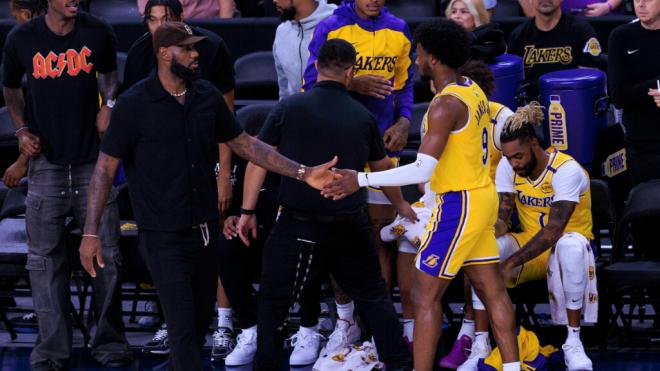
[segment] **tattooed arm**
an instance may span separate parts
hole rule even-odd
[[[98,230],[100,222],[110,191],[114,177],[120,162],[119,159],[100,152],[89,186],[87,205],[86,218],[83,230],[83,236],[80,247],[80,257],[82,266],[92,277],[96,277],[93,261],[95,256],[100,269],[104,267],[101,241],[98,235]]]
[[[562,235],[569,220],[576,207],[577,203],[569,201],[557,201],[551,206],[548,224],[544,227],[526,244],[519,250],[506,260],[503,264],[506,268],[513,268],[521,265],[533,259],[541,254],[548,249],[555,245]]]
[[[237,137],[226,143],[237,155],[267,170],[289,177],[298,179],[319,190],[328,182],[332,179],[332,173],[328,170],[336,164],[337,159],[336,157],[329,162],[313,167],[309,168],[290,159],[280,154],[277,150],[263,142],[243,132]],[[298,173],[301,168],[301,174]]]
[[[102,137],[108,126],[110,121],[111,108],[110,108],[105,104],[110,100],[115,99],[118,89],[118,73],[116,70],[111,72],[98,74],[98,89],[100,93],[102,103],[96,119],[96,123],[98,134]]]
[[[498,192],[499,200],[498,219],[495,225],[495,232],[496,238],[508,232],[511,224],[510,219],[512,214],[515,207],[515,193],[506,193],[500,192],[499,194]]]

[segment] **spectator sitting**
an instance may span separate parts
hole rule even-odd
[[[506,51],[506,44],[504,40],[504,35],[497,24],[490,23],[490,14],[486,9],[482,0],[452,0],[446,10],[446,14],[447,18],[462,26],[469,34],[472,40],[471,54],[473,59],[489,61],[495,57],[502,54]]]
[[[537,84],[540,76],[553,71],[583,67],[600,67],[601,46],[593,28],[589,23],[572,15],[562,12],[560,5],[562,0],[532,0],[536,9],[536,15],[518,26],[511,34],[508,45],[509,53],[521,56],[523,60],[526,82],[531,85],[527,95],[533,100],[537,98],[538,92]]]
[[[183,15],[185,19],[191,19],[212,18],[216,17],[225,18],[233,18],[236,11],[236,6],[234,0],[181,0],[183,8]],[[137,0],[138,9],[141,11],[141,15],[144,15],[143,11],[148,0]]]

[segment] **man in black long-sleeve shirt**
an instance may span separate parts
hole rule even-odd
[[[615,106],[623,110],[623,121],[626,131],[625,139],[629,173],[633,187],[647,180],[660,178],[660,109],[654,100],[653,94],[658,95],[658,81],[660,77],[660,1],[656,0],[651,2],[635,1],[635,11],[640,21],[617,27],[610,35],[609,44],[608,75],[611,95]]]

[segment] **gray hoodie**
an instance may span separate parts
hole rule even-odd
[[[313,35],[316,25],[323,20],[331,15],[336,8],[336,5],[327,3],[326,0],[317,0],[318,4],[317,8],[310,16],[299,21],[286,21],[280,24],[277,29],[273,46],[273,52],[278,79],[279,91],[279,96],[280,100],[292,95],[301,91],[303,75],[309,56],[308,46]]]

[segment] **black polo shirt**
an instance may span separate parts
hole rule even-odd
[[[186,228],[218,219],[215,167],[218,157],[218,143],[229,141],[241,134],[242,130],[227,107],[221,94],[210,82],[200,79],[188,84],[185,105],[180,104],[162,86],[155,70],[146,78],[121,95],[113,111],[111,121],[101,145],[101,152],[122,159],[126,172],[136,221],[140,229],[171,231]]]
[[[317,82],[314,88],[302,94],[296,94],[280,102],[269,115],[259,136],[265,142],[274,146],[285,156],[295,161],[311,166],[322,164],[338,156],[337,168],[350,169],[362,172],[367,161],[377,161],[383,159],[386,155],[382,138],[375,117],[360,103],[353,99],[342,84],[330,81]],[[324,198],[318,191],[299,181],[282,176],[279,197],[279,201],[282,206],[296,211],[324,215],[353,214],[366,206],[366,188],[339,201]]]
[[[206,38],[195,45],[199,54],[199,65],[201,77],[211,82],[224,94],[234,89],[235,85],[235,79],[233,65],[233,61],[228,48],[222,38],[209,30],[197,27],[191,27],[195,36],[206,36]],[[126,90],[139,81],[145,78],[157,65],[151,33],[147,32],[135,41],[129,50],[125,66],[123,88]]]

